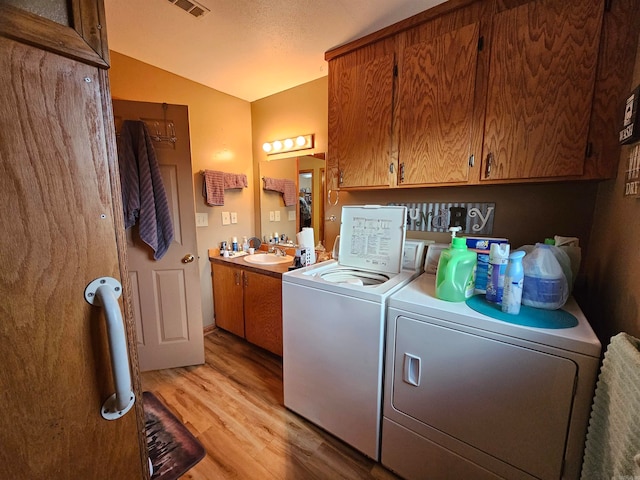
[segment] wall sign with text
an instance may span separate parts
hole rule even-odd
[[[481,235],[488,235],[492,234],[495,209],[495,203],[390,203],[389,205],[407,206],[407,230],[422,232],[448,232],[449,227],[456,226],[462,227],[461,233]]]
[[[633,197],[640,198],[640,144],[637,144],[629,150],[628,165],[627,170],[625,173],[625,186],[624,197]]]
[[[626,101],[622,129],[619,133],[619,144],[625,144],[631,143],[640,140],[640,86],[637,86],[632,92]]]

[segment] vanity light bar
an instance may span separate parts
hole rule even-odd
[[[263,150],[269,155],[271,155],[314,148],[314,134],[307,134],[269,142],[265,142],[263,145]]]

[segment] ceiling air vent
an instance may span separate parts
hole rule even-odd
[[[193,0],[169,0],[169,2],[179,7],[196,18],[200,18],[210,12],[210,10],[202,5]]]

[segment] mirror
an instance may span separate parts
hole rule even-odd
[[[280,159],[272,159],[260,161],[259,169],[260,175],[260,222],[261,230],[260,234],[263,241],[276,233],[280,236],[284,234],[295,243],[296,234],[305,226],[311,226],[314,230],[314,241],[316,245],[321,240],[324,246],[324,211],[325,185],[325,153]],[[266,177],[291,180],[295,183],[297,199],[294,205],[285,206],[282,193],[276,191],[264,190],[262,179]]]

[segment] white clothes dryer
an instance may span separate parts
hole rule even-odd
[[[592,399],[599,366],[601,345],[575,301],[571,298],[563,309],[572,316],[573,326],[561,329],[551,322],[544,328],[521,325],[523,318],[499,320],[478,312],[463,302],[447,302],[435,298],[435,275],[423,274],[389,299],[382,436],[381,463],[408,480],[465,478],[482,479],[578,479]]]
[[[386,303],[388,297],[421,273],[424,260],[425,242],[405,240],[406,207],[390,206],[364,206],[360,207],[343,207],[339,261],[331,260],[283,274],[282,294],[283,304],[283,377],[285,406],[341,439],[371,458],[379,460],[379,452]]]

